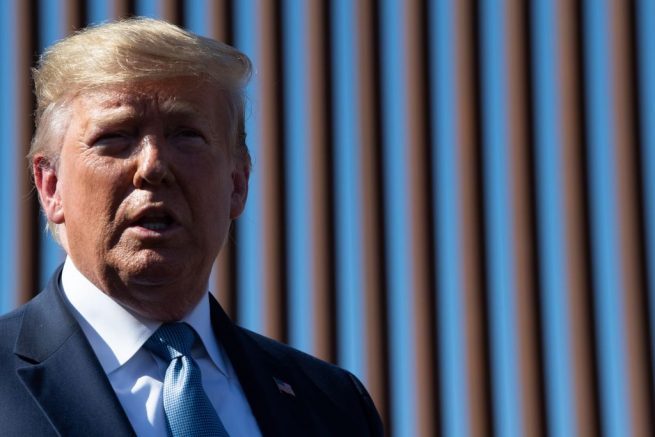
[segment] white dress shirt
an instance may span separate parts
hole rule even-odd
[[[66,258],[62,275],[62,285],[65,295],[76,311],[74,315],[91,345],[134,429],[138,436],[167,436],[162,397],[163,380],[168,363],[141,347],[162,323],[146,319],[125,308],[100,290],[78,271],[70,258]],[[261,436],[258,426],[229,359],[215,337],[211,324],[209,299],[208,295],[182,320],[194,328],[202,342],[196,342],[191,352],[201,371],[203,387],[230,436]]]

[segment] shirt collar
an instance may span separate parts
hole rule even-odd
[[[145,318],[124,307],[99,289],[80,272],[68,256],[65,261],[61,279],[64,293],[76,311],[75,315],[107,375],[111,374],[134,356],[153,333],[161,326],[162,322]],[[209,295],[205,297],[181,320],[194,328],[201,340],[209,357],[220,372],[229,378],[224,351],[219,346],[211,325]]]

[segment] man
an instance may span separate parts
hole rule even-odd
[[[68,255],[43,292],[23,307],[0,319],[0,423],[3,435],[102,435],[361,436],[382,434],[379,416],[364,387],[348,372],[233,325],[206,289],[211,267],[227,235],[230,223],[241,214],[247,197],[250,160],[245,142],[243,89],[252,70],[248,58],[235,49],[158,20],[134,19],[89,28],[57,43],[45,52],[34,74],[37,100],[36,129],[29,157],[36,187],[52,233]]]

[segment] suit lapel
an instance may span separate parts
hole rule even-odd
[[[275,359],[263,350],[232,323],[215,300],[211,299],[212,323],[217,337],[225,349],[234,368],[263,435],[274,435],[297,436],[316,435],[316,431],[311,422],[311,414],[298,389],[300,385],[294,377],[294,373],[283,363]],[[295,393],[291,395],[284,383],[288,385]]]
[[[60,269],[43,292],[31,302],[25,313],[14,352],[26,363],[17,370],[20,379],[60,434],[69,436],[86,435],[135,435],[128,420],[85,336],[67,308],[59,284]]]

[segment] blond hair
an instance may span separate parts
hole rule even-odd
[[[68,105],[73,98],[82,92],[103,87],[184,77],[205,81],[225,92],[228,98],[226,110],[229,123],[228,142],[234,152],[250,162],[244,131],[245,105],[244,88],[251,76],[252,66],[247,56],[229,45],[191,33],[165,21],[146,18],[130,18],[83,29],[61,40],[45,50],[33,72],[36,98],[35,131],[28,157],[30,162],[35,155],[45,156],[50,163],[56,165],[63,140],[62,136],[70,118]]]

